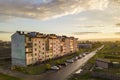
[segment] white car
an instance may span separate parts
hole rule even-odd
[[[77,56],[75,57],[74,58],[75,61],[79,59],[78,58]]]
[[[59,70],[60,68],[56,66],[52,66],[51,69],[54,70]]]
[[[75,62],[74,61],[73,59],[68,59],[70,60],[66,60],[66,62],[71,63]]]
[[[84,52],[82,55],[83,57],[87,55],[85,54]]]
[[[81,53],[79,56],[80,57],[82,57]]]
[[[75,74],[79,74],[84,70],[81,69],[77,71],[76,70]]]

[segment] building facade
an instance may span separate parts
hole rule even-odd
[[[15,66],[13,65],[21,66],[25,66],[37,63],[43,62],[43,61],[59,57],[70,54],[74,53],[78,50],[77,45],[77,38],[71,37],[62,36],[58,36],[54,34],[42,34],[38,32],[26,32],[18,31],[11,36],[11,40],[12,44],[11,42],[12,52],[11,56],[12,58],[12,65]]]

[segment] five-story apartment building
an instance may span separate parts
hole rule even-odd
[[[26,32],[18,31],[11,36],[12,46],[12,55],[11,53],[12,59],[12,65],[23,66],[25,66],[33,64],[40,62],[42,62],[49,59],[55,58],[66,55],[73,53],[74,53],[78,50],[77,45],[77,38],[71,37],[62,36],[58,36],[54,34],[42,34],[38,32]]]

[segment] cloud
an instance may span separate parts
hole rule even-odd
[[[105,26],[101,26],[89,25],[79,25],[81,26],[76,26],[80,28],[83,27],[87,28],[98,27],[103,27]]]
[[[80,35],[91,34],[97,34],[102,32],[75,32],[72,34],[76,35]]]
[[[120,35],[120,32],[115,32],[114,34],[116,35]]]
[[[120,27],[120,23],[116,23],[116,26],[119,27]]]
[[[76,20],[80,21],[84,21],[88,19],[85,17],[83,17]]]
[[[10,32],[10,34],[14,32],[2,31],[0,31],[0,34],[9,34]]]
[[[109,0],[0,0],[0,15],[8,16],[12,16],[26,18],[37,19],[44,20],[54,18],[60,17],[62,16],[75,14],[79,13],[83,11],[92,10],[105,10],[103,9],[107,8]]]

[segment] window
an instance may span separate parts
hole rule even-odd
[[[35,44],[34,42],[34,46],[37,46],[36,42]]]
[[[31,63],[31,59],[29,59],[29,63]]]
[[[30,54],[27,56],[31,57],[33,55]]]
[[[35,53],[35,57],[37,54],[38,53]]]
[[[31,41],[31,39],[32,38],[28,37],[28,41]]]
[[[36,51],[37,51],[36,47],[35,50]]]
[[[45,43],[41,44],[44,45],[44,44]]]
[[[44,51],[44,48],[43,49]]]
[[[37,58],[35,58],[35,61],[37,61]]]
[[[37,39],[34,40],[37,41]]]

